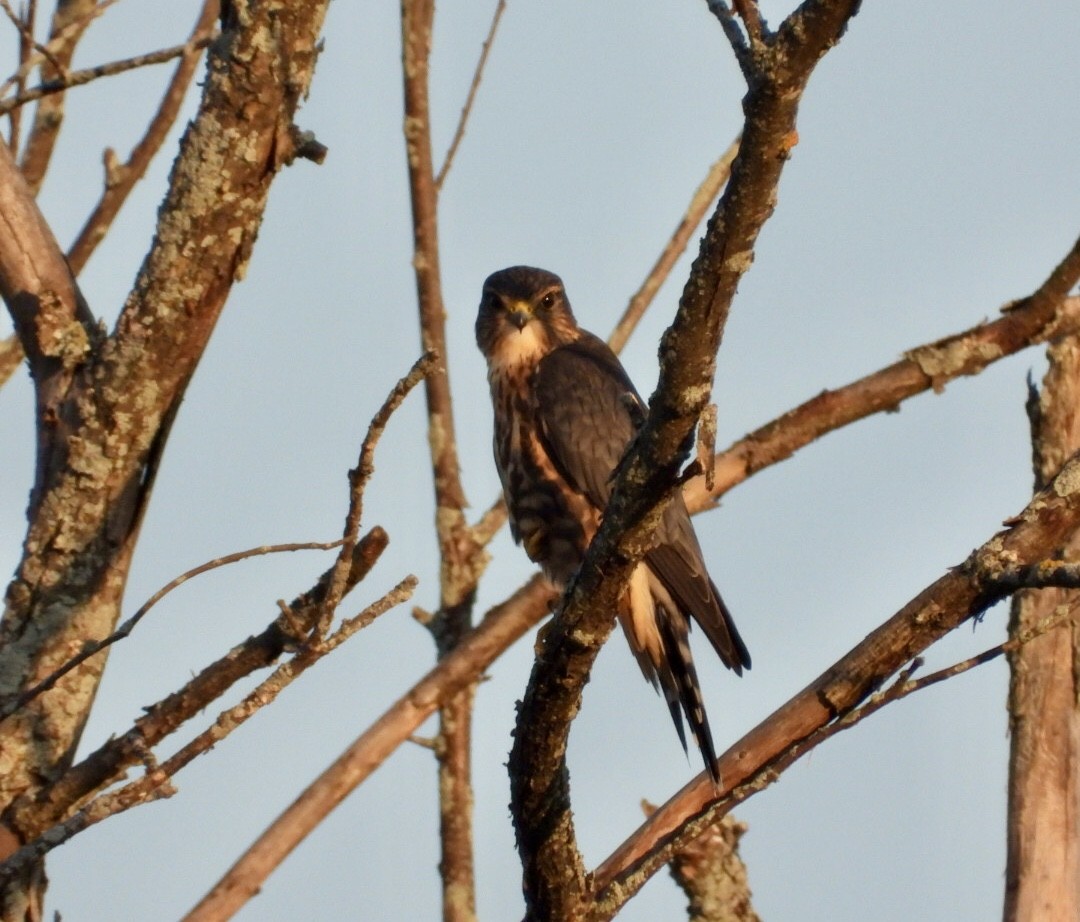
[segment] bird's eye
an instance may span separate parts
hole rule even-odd
[[[546,309],[552,308],[556,302],[556,297],[554,293],[549,292],[540,300],[540,307]]]

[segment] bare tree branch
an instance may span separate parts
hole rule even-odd
[[[748,828],[730,815],[726,815],[706,829],[704,833],[677,853],[668,865],[671,875],[688,898],[688,922],[761,922],[750,901],[751,895],[745,866],[738,852],[738,843]],[[646,817],[655,811],[655,805],[645,804]]]
[[[157,111],[151,120],[142,138],[134,147],[125,163],[114,163],[111,151],[105,152],[106,180],[102,196],[68,252],[68,261],[74,273],[79,274],[102,239],[133,188],[143,176],[177,118],[183,101],[201,56],[199,43],[213,33],[219,13],[219,0],[205,0],[183,55],[167,87]]]
[[[254,557],[268,554],[304,550],[326,550],[341,546],[343,539],[331,542],[308,542],[261,546],[221,556],[190,569],[171,580],[155,593],[130,617],[108,636],[97,642],[88,643],[81,652],[66,662],[58,669],[35,686],[29,689],[13,702],[8,702],[0,711],[0,720],[4,719],[21,707],[25,706],[39,695],[52,688],[62,677],[87,660],[120,640],[127,638],[150,609],[173,590],[195,577],[215,569]]]
[[[409,599],[417,583],[416,577],[410,576],[354,617],[345,620],[329,638],[300,648],[295,656],[279,666],[238,704],[222,712],[211,725],[159,766],[154,762],[150,763],[144,776],[114,792],[102,794],[64,823],[47,831],[15,853],[0,866],[0,877],[10,877],[78,833],[110,816],[174,792],[170,780],[195,758],[206,753],[261,709],[272,703],[282,691],[309,668],[384,613]]]
[[[439,357],[429,351],[418,359],[407,374],[397,382],[371,421],[362,443],[357,467],[349,472],[350,494],[348,511],[346,515],[340,553],[334,566],[323,606],[323,614],[315,628],[317,636],[325,633],[338,604],[347,590],[353,554],[357,544],[363,509],[364,492],[375,470],[374,457],[376,447],[391,417],[415,386],[435,370]]]
[[[185,921],[226,919],[257,892],[262,882],[316,826],[319,822],[361,783],[436,710],[475,683],[489,663],[539,621],[547,611],[553,595],[550,585],[538,575],[490,613],[460,643],[360,736],[285,810],[241,857],[198,906],[199,915],[189,916]]]
[[[751,264],[756,236],[771,213],[782,167],[796,141],[795,121],[799,98],[816,62],[839,39],[858,2],[806,2],[784,22],[764,61],[757,64],[743,106],[747,117],[740,150],[732,166],[732,176],[709,224],[674,322],[661,341],[660,382],[651,399],[649,415],[618,470],[613,495],[596,536],[539,653],[521,708],[510,763],[513,815],[523,867],[528,918],[583,919],[591,902],[593,889],[578,851],[570,808],[569,779],[565,756],[570,723],[580,707],[581,692],[596,654],[610,632],[619,597],[632,567],[648,548],[650,531],[675,484],[701,411],[708,404],[717,351],[737,283]]]
[[[733,444],[714,458],[714,487],[708,491],[700,477],[688,484],[684,494],[692,512],[710,507],[714,500],[762,468],[780,462],[823,435],[875,413],[895,410],[903,400],[929,390],[942,391],[948,382],[961,376],[977,374],[990,364],[1035,344],[1074,332],[1080,327],[1080,297],[1066,298],[1080,273],[1080,238],[1034,294],[1008,306],[999,319],[909,351],[902,360],[836,390],[826,390]]]
[[[686,248],[692,235],[720,193],[729,177],[732,163],[738,152],[740,139],[736,138],[712,166],[696,190],[679,224],[640,287],[631,298],[625,311],[607,341],[614,352],[620,353],[647,309]]]
[[[423,348],[447,357],[445,313],[441,289],[437,212],[438,184],[433,168],[429,88],[429,70],[435,0],[402,0],[402,23],[405,135],[414,236],[414,265]],[[428,428],[436,506],[435,528],[440,552],[440,608],[427,624],[435,640],[439,657],[448,656],[470,629],[477,582],[490,559],[465,519],[466,502],[460,477],[449,375],[445,364],[425,379],[428,414]],[[471,746],[472,694],[466,688],[459,697],[445,702],[440,708],[440,744],[435,751],[439,761],[440,871],[443,890],[443,917],[446,922],[475,922],[475,887],[472,830]]]
[[[1080,816],[1080,632],[1074,621],[1070,630],[1056,631],[1035,643],[1024,645],[1010,653],[1009,735],[1010,739],[1004,922],[1031,922],[1057,915],[1064,919],[1080,916],[1080,843],[1075,818]],[[1074,335],[1053,341],[1047,351],[1049,363],[1041,398],[1032,385],[1029,401],[1036,489],[1047,484],[1069,455],[1080,448],[1080,422],[1076,410],[1080,396],[1080,340]],[[1013,599],[1009,634],[1014,637],[1058,612],[1074,609],[1079,598],[1075,591],[1023,591]],[[1074,533],[1060,550],[1063,561],[1080,560],[1080,535]],[[1052,569],[1078,574],[1080,566],[1073,562]],[[1075,590],[1080,584],[1075,580],[1065,585]]]
[[[40,830],[97,789],[115,780],[116,774],[226,690],[235,680],[276,659],[287,647],[301,645],[301,664],[306,648],[326,652],[348,635],[334,634],[340,640],[321,640],[339,602],[366,574],[388,542],[382,529],[375,529],[359,542],[356,538],[362,511],[362,496],[374,469],[374,450],[392,414],[436,361],[429,353],[418,360],[407,375],[397,382],[371,421],[360,450],[356,469],[350,472],[350,499],[341,540],[317,546],[325,548],[342,545],[349,556],[339,558],[313,589],[289,605],[280,604],[282,615],[259,637],[251,638],[199,675],[188,686],[157,705],[123,737],[112,741],[64,776],[33,804],[23,806],[30,815],[22,817],[21,828]],[[82,661],[116,639],[129,633],[152,605],[174,586],[205,570],[259,553],[300,547],[293,545],[256,549],[218,559],[180,576],[157,593],[105,642],[89,646],[75,661]],[[48,680],[51,685],[78,663],[71,662]],[[350,633],[368,623],[352,619]]]
[[[12,273],[0,266],[6,296],[33,367],[45,323],[60,335],[45,340],[55,367],[69,366],[61,389],[35,378],[40,404],[55,401],[56,413],[39,418],[39,470],[23,557],[6,595],[7,606],[0,634],[0,699],[20,694],[66,662],[72,650],[109,634],[115,625],[132,554],[161,454],[184,392],[235,280],[244,273],[273,178],[297,153],[292,117],[311,80],[326,0],[281,8],[255,4],[241,17],[232,17],[213,47],[200,112],[186,132],[159,218],[155,238],[113,334],[104,340],[88,322],[78,322],[77,297],[54,296],[58,305],[42,309],[40,295],[27,305],[11,301]],[[7,831],[2,850],[29,838],[15,821],[14,801],[24,802],[62,776],[70,763],[105,660],[99,655],[68,674],[56,686],[5,721],[4,749],[27,754],[15,770],[0,776],[0,808]],[[13,916],[33,910],[43,888],[40,876],[9,882],[2,895],[4,913]],[[61,257],[53,262],[67,273],[67,290],[74,286]],[[10,221],[7,201],[0,208]]]
[[[16,801],[9,810],[18,828],[25,830],[28,838],[43,836],[48,827],[69,817],[72,809],[88,797],[120,779],[126,769],[143,761],[145,754],[184,723],[197,715],[238,681],[258,670],[273,664],[284,651],[306,641],[321,612],[332,574],[333,568],[325,572],[315,586],[286,606],[291,617],[280,616],[260,634],[248,638],[194,677],[184,686],[150,707],[133,727],[120,736],[111,738],[97,750],[69,769],[54,783],[33,797]],[[352,589],[367,575],[387,545],[388,537],[383,529],[376,526],[360,541],[354,552],[348,588]]]
[[[202,50],[210,41],[209,36],[202,36],[183,44],[118,60],[76,71],[69,71],[62,76],[20,92],[16,95],[0,102],[0,116],[41,98],[64,92],[68,89],[84,85],[100,78],[112,76],[135,69],[167,62]]]
[[[594,918],[606,918],[685,842],[761,785],[752,778],[772,779],[816,744],[834,722],[842,719],[892,676],[948,632],[981,613],[1010,592],[1007,575],[1019,567],[1032,566],[1046,559],[1080,525],[1080,456],[1075,456],[1010,524],[922,592],[818,678],[733,745],[718,760],[724,788],[717,792],[702,773],[663,806],[596,870],[593,880],[605,909]]]
[[[0,293],[7,304],[23,351],[28,358],[35,386],[38,441],[37,471],[30,509],[37,507],[54,442],[53,433],[60,425],[61,407],[73,380],[74,374],[100,337],[92,317],[52,233],[38,209],[31,189],[22,177],[5,145],[0,154]]]
[[[10,86],[22,84],[33,68],[40,65],[43,81],[61,78],[67,73],[77,45],[88,26],[117,0],[58,0],[51,24],[49,41],[43,46],[35,44],[36,53],[23,59],[15,76],[0,85],[0,95],[5,94]],[[20,169],[28,185],[35,194],[39,191],[50,161],[63,120],[65,94],[57,93],[42,100],[37,107],[29,136],[20,163]]]
[[[434,180],[436,192],[440,191],[451,167],[458,148],[463,138],[468,120],[482,77],[484,68],[500,21],[506,6],[506,0],[497,0],[497,2],[488,33],[482,45],[481,53],[453,137],[442,164]]]
[[[8,0],[0,0],[0,4],[8,18],[19,32],[19,54],[20,72],[35,47],[34,31],[36,20],[36,0],[32,0],[25,10],[24,17],[15,13]],[[14,158],[17,154],[21,141],[21,112],[12,112],[10,116],[10,127],[8,146]],[[17,92],[21,92],[25,85],[25,78],[19,76],[14,85]],[[4,380],[0,376],[0,383]]]

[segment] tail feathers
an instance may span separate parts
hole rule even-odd
[[[688,749],[682,719],[684,713],[692,735],[702,753],[706,770],[715,786],[719,787],[721,782],[715,749],[689,644],[687,623],[679,613],[669,614],[662,606],[657,606],[657,620],[664,649],[665,665],[656,671],[684,751]]]
[[[626,597],[618,612],[627,640],[646,679],[664,696],[684,750],[688,750],[683,720],[684,715],[694,738],[703,755],[706,769],[715,785],[719,785],[720,781],[715,750],[689,644],[689,623],[660,581],[654,577],[647,566],[639,566],[631,576]]]

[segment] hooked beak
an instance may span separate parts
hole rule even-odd
[[[507,319],[520,331],[533,319],[531,310],[529,306],[526,302],[517,302],[507,305]]]

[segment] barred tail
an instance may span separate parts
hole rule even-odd
[[[715,786],[719,787],[721,782],[715,749],[689,643],[687,622],[678,612],[670,613],[658,606],[657,617],[667,668],[659,670],[660,683],[685,751],[687,746],[680,713],[680,709],[702,754],[706,770]]]

